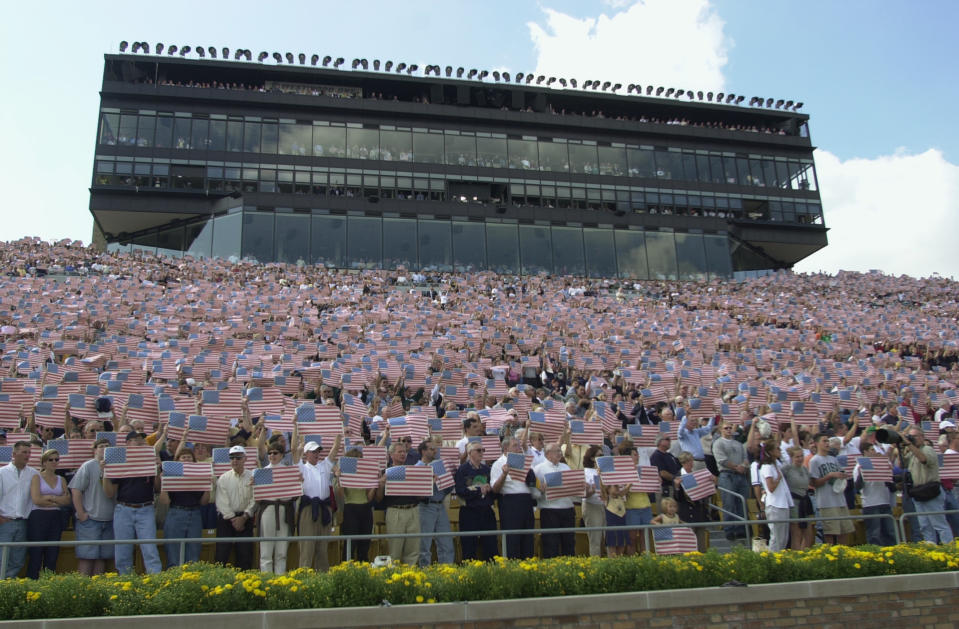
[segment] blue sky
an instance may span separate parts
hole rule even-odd
[[[959,3],[944,0],[906,1],[664,0],[609,0],[338,2],[185,2],[170,0],[143,8],[123,2],[21,2],[8,8],[0,30],[5,54],[0,57],[0,84],[5,86],[0,112],[4,142],[2,176],[7,205],[0,231],[2,241],[32,234],[47,239],[70,237],[89,242],[92,222],[87,211],[103,53],[116,51],[119,40],[159,42],[352,57],[519,71],[730,92],[803,101],[809,115],[831,245],[798,265],[799,270],[879,269],[894,274],[959,276],[959,257],[952,253],[959,223],[959,142],[953,113],[959,90],[954,63],[959,49],[952,32],[959,21]]]

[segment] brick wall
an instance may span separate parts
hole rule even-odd
[[[831,627],[849,629],[881,627],[950,629],[959,626],[959,572],[775,584],[733,588],[711,588],[499,601],[488,601],[368,608],[179,615],[174,619],[179,629],[302,629],[325,627],[438,627],[446,629],[501,629],[531,627],[626,629],[634,627],[677,627],[702,628]],[[170,629],[170,616],[143,616],[134,618],[97,618],[98,629],[125,628],[134,623],[138,629]],[[48,629],[89,628],[90,618],[40,621],[11,621],[0,625],[26,629]]]

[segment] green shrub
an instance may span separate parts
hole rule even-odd
[[[740,548],[723,555],[713,552],[671,556],[646,555],[614,558],[562,557],[546,560],[508,560],[498,557],[492,562],[467,561],[460,565],[435,565],[425,568],[397,565],[381,568],[354,562],[341,563],[325,574],[300,568],[284,575],[237,570],[230,567],[200,563],[190,564],[153,575],[118,575],[114,573],[90,578],[74,574],[43,574],[39,580],[11,579],[0,581],[0,618],[13,619],[144,615],[364,606],[376,606],[387,600],[391,605],[487,600],[708,587],[735,580],[751,584],[949,571],[959,568],[959,543],[933,547],[925,544],[903,545],[888,548],[819,546],[803,552],[756,553]]]

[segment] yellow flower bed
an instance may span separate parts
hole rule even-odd
[[[902,545],[887,548],[819,546],[804,552],[754,553],[741,548],[726,555],[693,553],[676,556],[649,555],[615,558],[565,557],[546,560],[506,560],[500,557],[491,562],[468,561],[460,565],[435,565],[425,568],[400,565],[379,568],[353,562],[337,565],[326,574],[299,568],[282,576],[201,563],[191,564],[151,576],[108,574],[96,577],[45,574],[40,580],[14,579],[0,581],[0,618],[12,619],[163,614],[381,605],[385,600],[394,605],[557,596],[717,586],[731,580],[752,584],[948,571],[959,569],[959,543],[942,546]]]

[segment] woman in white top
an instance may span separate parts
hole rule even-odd
[[[28,518],[27,541],[60,541],[63,527],[60,507],[70,505],[71,499],[67,484],[56,472],[60,459],[60,453],[54,449],[48,449],[41,455],[41,471],[31,479],[30,495],[33,506]],[[26,576],[36,580],[44,568],[55,572],[59,550],[58,546],[28,547],[29,563]]]
[[[779,462],[779,450],[774,441],[767,441],[760,445],[760,459],[761,466],[759,474],[765,494],[765,513],[770,531],[769,550],[775,552],[785,549],[788,539],[789,524],[787,521],[793,502]]]

